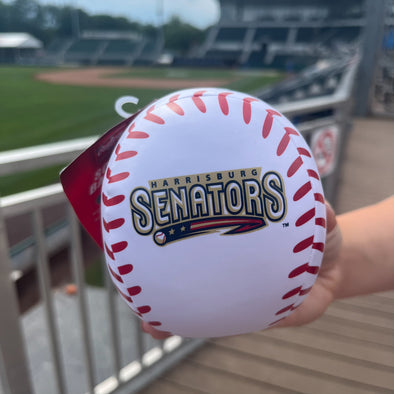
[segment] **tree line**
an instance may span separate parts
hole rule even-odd
[[[28,32],[43,42],[45,47],[56,38],[72,37],[85,30],[131,31],[141,33],[149,37],[156,33],[157,27],[150,24],[142,24],[124,17],[117,17],[106,15],[91,15],[83,10],[68,6],[60,6],[39,4],[36,0],[15,0],[7,3],[0,0],[0,32]],[[186,54],[193,45],[201,44],[207,31],[197,28],[175,17],[162,26],[165,39],[165,48],[180,54]]]

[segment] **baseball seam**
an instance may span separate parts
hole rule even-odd
[[[319,181],[321,179],[314,169],[307,168],[306,171],[309,178],[309,181],[302,185],[293,195],[293,199],[296,203],[301,200],[312,191],[314,192],[315,207],[301,215],[296,221],[296,227],[300,227],[315,218],[315,230],[313,235],[297,243],[293,249],[293,253],[300,253],[310,248],[310,253],[309,258],[306,263],[293,269],[289,274],[287,278],[292,279],[306,273],[313,275],[317,275],[319,271],[319,266],[310,266],[308,262],[313,261],[312,257],[315,252],[324,252],[324,243],[319,242],[315,242],[317,225],[326,228],[326,222],[324,218],[316,217],[317,207],[318,203],[325,204],[324,197],[321,193],[315,193],[313,189],[314,179]],[[268,114],[271,118],[276,115],[279,122],[285,131],[285,133],[278,147],[277,153],[281,153],[280,145],[283,144],[283,139],[288,138],[288,143],[292,143],[300,155],[291,163],[287,175],[289,177],[293,176],[301,168],[303,164],[308,165],[302,161],[302,156],[312,159],[310,152],[304,148],[297,146],[295,139],[290,138],[290,135],[299,136],[299,133],[295,130],[285,126],[281,113],[275,112],[274,114],[271,109]],[[293,297],[297,297],[292,303],[278,310],[275,314],[279,318],[270,323],[269,326],[273,326],[287,317],[287,314],[281,318],[281,315],[287,312],[293,311],[299,307],[302,303],[297,305],[298,298],[307,295],[311,290],[313,286],[305,287],[305,282],[302,286],[298,286],[288,291],[282,296],[282,300],[286,300]],[[273,120],[270,120],[270,128],[273,124]]]

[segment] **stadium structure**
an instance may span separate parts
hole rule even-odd
[[[344,53],[354,50],[359,41],[365,21],[364,2],[357,0],[344,0],[340,2],[332,2],[325,0],[300,0],[296,1],[288,0],[282,0],[273,2],[268,0],[220,0],[221,15],[218,24],[211,28],[204,43],[200,49],[198,57],[208,59],[213,63],[227,66],[262,67],[292,71],[296,71],[314,63],[319,59],[334,56],[339,57]]]
[[[155,63],[163,51],[164,44],[163,35],[161,29],[157,29],[155,35],[149,36],[134,32],[108,31],[85,31],[81,33],[80,37],[74,38],[64,38],[53,41],[46,50],[45,63],[56,64],[100,65],[143,65]]]
[[[380,54],[378,58],[375,73],[375,82],[374,89],[372,93],[372,111],[377,114],[394,114],[394,26],[394,0],[390,0],[386,4],[384,15],[383,38],[383,43]]]

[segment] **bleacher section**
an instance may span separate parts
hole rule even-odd
[[[256,31],[254,41],[257,42],[277,42],[281,43],[282,42],[286,42],[288,36],[289,30],[288,28],[284,27],[272,28],[274,27],[263,27],[256,29]]]
[[[216,38],[218,42],[243,42],[247,29],[245,28],[236,28],[238,27],[232,28],[227,28],[225,27],[220,29],[218,33]]]
[[[107,45],[103,51],[97,59],[97,63],[102,64],[108,64],[123,65],[132,64],[134,59],[138,54],[142,45],[142,42],[132,41],[134,40],[118,39],[107,41]]]
[[[74,40],[69,38],[56,38],[46,47],[45,52],[45,56],[42,60],[43,63],[53,65],[62,64],[64,61],[64,56],[67,51],[70,47],[73,44]]]
[[[108,44],[105,40],[93,39],[83,39],[74,41],[73,43],[65,54],[64,58],[65,62],[76,62],[82,64],[95,64],[94,60],[99,52]]]
[[[290,78],[272,87],[264,89],[255,93],[259,97],[272,105],[282,103],[291,102],[325,96],[330,96],[334,94],[341,85],[343,78],[350,63],[356,61],[353,57],[342,60],[332,60],[328,62],[318,63],[312,66],[306,68],[294,78]]]
[[[207,55],[206,55],[208,59],[212,59],[215,63],[217,65],[228,67],[239,66],[240,64],[240,58],[242,54],[242,50],[220,50],[214,49],[209,51],[208,51]]]
[[[135,33],[111,32],[85,32],[79,39],[57,40],[50,44],[47,49],[47,56],[48,62],[57,64],[68,63],[83,65],[105,65],[109,64],[120,65],[145,64],[151,64],[155,63],[161,54],[163,49],[163,41],[161,32],[159,30],[155,37],[144,37]]]
[[[266,1],[246,0],[242,2],[234,0],[220,0],[221,10],[221,17],[218,24],[212,27],[199,53],[199,58],[204,59],[208,62],[221,62],[222,65],[286,69],[290,71],[303,69],[311,64],[316,60],[334,56],[340,56],[343,49],[347,53],[356,51],[364,22],[362,10],[362,3],[356,4],[355,0],[343,0],[340,6],[336,3],[322,0],[314,2],[303,1],[295,3],[289,0],[278,0],[274,3]]]
[[[360,37],[361,31],[361,26],[343,26],[341,27],[302,27],[297,29],[296,42],[309,43],[319,43],[325,45],[332,45],[336,42],[340,42],[351,43],[356,41]]]
[[[273,27],[248,28],[242,27],[219,27],[215,38],[210,46],[201,56],[209,59],[222,60],[224,65],[241,65],[249,67],[262,67],[286,69],[292,65],[294,70],[298,70],[313,63],[315,59],[310,55],[315,54],[317,58],[326,57],[329,52],[337,49],[338,44],[354,47],[358,40],[362,31],[361,26],[344,26],[338,27],[334,26],[320,27]],[[309,60],[304,57],[311,57]]]
[[[162,35],[159,31],[159,34],[154,38],[144,40],[143,45],[139,54],[137,58],[135,59],[134,64],[139,65],[147,65],[156,63],[159,57],[163,50],[164,46],[164,40]]]

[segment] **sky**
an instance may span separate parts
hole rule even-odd
[[[217,22],[219,15],[219,0],[38,0],[40,4],[71,5],[80,8],[91,14],[107,14],[115,16],[123,16],[142,23],[147,23],[159,25],[162,19],[159,15],[162,14],[165,22],[173,16],[179,16],[182,20],[200,28],[204,28]],[[159,12],[161,8],[164,12]]]

